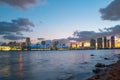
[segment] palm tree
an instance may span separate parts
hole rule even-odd
[[[41,41],[41,44],[44,45],[47,43],[45,41]]]
[[[57,45],[60,43],[58,41],[54,41],[53,45],[53,49],[56,50],[57,50]]]

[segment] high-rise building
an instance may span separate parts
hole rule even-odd
[[[96,40],[92,39],[90,41],[90,48],[92,49],[96,49]]]
[[[102,49],[103,48],[102,45],[102,38],[97,38],[97,47],[98,49]]]
[[[8,46],[13,47],[17,46],[16,40],[15,42],[10,42],[9,41]]]
[[[78,44],[76,42],[76,48],[78,48]]]
[[[82,48],[84,48],[84,42],[82,42]]]
[[[70,48],[72,48],[72,42],[70,45]]]
[[[110,48],[110,40],[107,40],[107,48]]]
[[[104,49],[108,48],[107,47],[107,39],[108,38],[104,37]]]
[[[31,42],[30,43],[30,38],[28,38],[30,37],[26,38],[26,46],[30,46]]]
[[[111,36],[111,48],[115,48],[115,37],[113,36]]]

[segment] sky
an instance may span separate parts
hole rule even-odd
[[[120,0],[0,0],[0,40],[2,41],[17,40],[26,39],[24,38],[29,37],[33,40],[36,40],[37,38],[54,39],[60,39],[64,38],[73,39],[75,40],[76,38],[72,36],[77,36],[77,38],[80,38],[76,40],[82,40],[88,39],[86,35],[88,35],[92,33],[93,34],[89,36],[95,37],[101,34],[104,35],[108,35],[114,34],[114,33],[117,27],[118,32],[117,30],[118,33],[120,29],[119,27],[120,13],[120,8],[119,3],[120,5]],[[81,36],[86,39],[79,39],[82,37]],[[95,34],[94,36],[92,35]]]

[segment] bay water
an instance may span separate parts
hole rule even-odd
[[[114,49],[110,50],[77,50],[59,51],[14,51],[4,52],[0,52],[0,80],[85,80],[95,74],[91,71],[94,69],[95,69],[95,64],[99,62],[99,63],[103,63],[107,65],[110,64],[114,63],[118,60],[117,55],[118,54],[120,54],[120,50],[118,49]],[[105,60],[104,58],[109,58],[109,60]]]

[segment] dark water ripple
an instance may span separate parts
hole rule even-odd
[[[92,70],[93,68],[94,70],[94,65],[98,62],[103,62],[101,63],[109,64],[113,63],[117,61],[117,57],[119,57],[115,55],[120,53],[120,50],[80,50],[82,51],[78,50],[77,51],[73,50],[74,51],[31,51],[9,52],[0,52],[0,80],[84,80],[93,75]],[[104,58],[109,58],[109,60],[105,60]],[[92,57],[91,55],[92,53]]]

